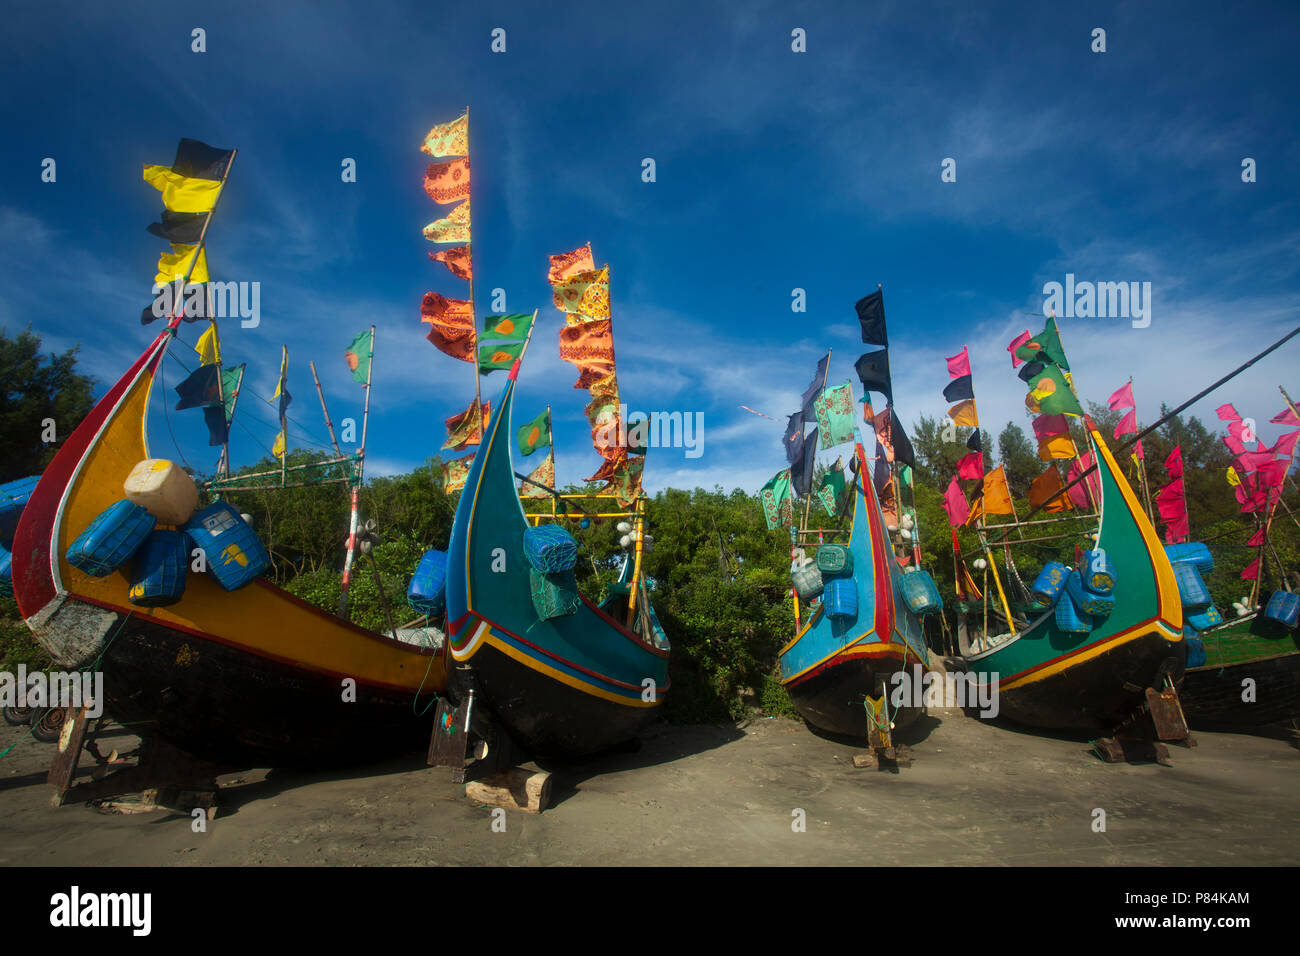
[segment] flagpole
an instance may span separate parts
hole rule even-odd
[[[362,437],[359,455],[350,489],[350,506],[349,533],[341,582],[341,590],[338,616],[349,620],[349,594],[351,574],[357,543],[357,534],[359,515],[359,494],[364,471],[375,344],[375,326],[371,324],[370,359],[368,364],[363,411]]]
[[[313,359],[308,363],[312,373],[316,391],[322,407],[323,417],[329,433],[332,445],[338,457],[344,458],[336,439],[335,434],[315,365]]]
[[[808,490],[808,494],[805,495],[805,510],[800,529],[801,534],[806,532],[811,498],[811,475],[809,476],[810,484]],[[829,362],[833,349],[828,348],[826,359],[826,368],[823,375],[823,383],[820,390],[824,393],[829,374]],[[816,452],[816,448],[813,448],[812,453],[815,465]],[[814,397],[814,407],[816,399]]]

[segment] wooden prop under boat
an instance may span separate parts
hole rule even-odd
[[[929,657],[920,621],[909,609],[900,589],[902,573],[885,532],[882,512],[870,481],[864,449],[860,443],[855,448],[856,472],[852,485],[853,512],[849,542],[859,602],[857,620],[848,624],[832,620],[819,608],[779,654],[782,683],[799,713],[814,727],[832,733],[856,737],[868,737],[867,697],[875,701],[892,692],[890,681],[894,674],[917,664],[927,666]],[[896,712],[887,696],[885,717],[897,728],[904,727],[922,713],[920,706],[904,706]]]
[[[516,741],[538,756],[574,757],[595,753],[630,739],[659,711],[669,687],[668,643],[648,602],[637,602],[650,616],[651,643],[620,623],[626,611],[626,596],[615,593],[598,607],[583,596],[574,614],[542,621],[531,602],[529,563],[522,544],[528,523],[518,495],[512,463],[510,419],[518,366],[516,362],[470,469],[457,508],[449,547],[446,591],[451,692],[462,702],[472,688],[478,706],[485,703]],[[630,585],[630,568],[625,566],[620,581]],[[654,682],[648,693],[646,679]]]
[[[353,763],[424,746],[434,718],[428,704],[445,686],[444,652],[388,639],[328,614],[261,579],[230,593],[204,573],[189,572],[183,597],[171,606],[135,607],[128,599],[130,564],[104,578],[91,577],[68,564],[64,556],[70,544],[104,508],[123,497],[123,481],[137,462],[148,457],[147,412],[150,392],[179,320],[173,320],[65,441],[30,498],[15,535],[13,587],[22,613],[38,640],[61,668],[89,667],[103,673],[107,712],[134,731],[155,734],[192,755],[219,763],[243,766],[316,766]],[[344,679],[355,680],[355,702],[344,701]]]
[[[1254,631],[1269,627],[1261,618],[1244,618],[1201,634],[1207,657],[1205,665],[1187,668],[1179,693],[1189,725],[1204,728],[1256,728],[1271,724],[1284,724],[1300,718],[1300,643],[1293,632],[1272,636]],[[1244,699],[1246,679],[1253,681],[1250,700]]]
[[[1183,611],[1172,567],[1152,525],[1094,423],[1085,418],[1098,466],[1101,494],[1099,535],[1096,547],[1105,551],[1117,573],[1114,611],[1089,633],[1073,634],[1060,631],[1050,608],[1023,630],[982,652],[964,655],[968,670],[983,680],[991,677],[997,682],[999,712],[1020,723],[1038,728],[1060,730],[1092,730],[1113,728],[1143,705],[1145,688],[1161,689],[1165,674],[1176,682],[1183,673],[1186,651],[1182,638]]]

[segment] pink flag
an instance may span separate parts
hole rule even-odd
[[[1011,354],[1013,369],[1024,361],[1015,355],[1016,350],[1031,338],[1031,334],[1029,330],[1025,330],[1013,340],[1008,346],[1008,350]]]
[[[943,506],[952,527],[959,527],[964,525],[969,515],[969,508],[964,495],[958,483],[958,479],[954,475],[945,493]]]
[[[1241,573],[1242,580],[1253,580],[1258,577],[1259,567],[1259,558],[1257,557],[1251,561]]]
[[[1176,445],[1165,461],[1165,466],[1168,473],[1171,478],[1180,478],[1183,474],[1183,465],[1180,445]]]
[[[1275,455],[1289,457],[1293,456],[1295,447],[1298,439],[1300,439],[1300,430],[1282,435],[1271,450]]]
[[[1222,438],[1225,444],[1233,455],[1236,456],[1243,454],[1245,451],[1245,447],[1243,443],[1235,437],[1229,435]]]
[[[1041,415],[1033,419],[1032,425],[1035,436],[1040,442],[1052,436],[1068,433],[1068,426],[1065,414]]]
[[[1265,542],[1265,529],[1262,525],[1251,537],[1247,542],[1247,546],[1256,547],[1262,546]]]
[[[1108,405],[1111,410],[1117,410],[1136,407],[1132,392],[1132,388],[1131,381],[1113,393],[1108,400]]]
[[[1242,502],[1242,506],[1239,511],[1244,514],[1257,512],[1266,507],[1267,501],[1267,489],[1261,489],[1253,493],[1248,493],[1244,495],[1244,501],[1242,493],[1244,485],[1238,487],[1237,492],[1238,500]]]
[[[1266,451],[1245,451],[1234,460],[1234,466],[1238,473],[1244,475],[1258,470],[1274,460],[1273,452],[1265,450]]]
[[[1100,502],[1100,478],[1095,471],[1082,482],[1070,488],[1067,493],[1077,508],[1087,508],[1094,503]],[[1067,474],[1067,484],[1072,483],[1088,468],[1094,463],[1093,453],[1089,451],[1084,453],[1072,463]]]
[[[1132,454],[1144,461],[1144,452],[1141,440],[1138,440],[1135,444],[1133,448]]]
[[[1271,423],[1280,424],[1290,426],[1300,426],[1300,420],[1292,409],[1289,407],[1271,419]]]
[[[963,347],[960,353],[955,356],[946,359],[950,377],[955,378],[972,374],[969,359],[967,347]]]
[[[1282,485],[1287,473],[1291,461],[1284,459],[1277,459],[1262,465],[1258,468],[1258,477],[1262,488],[1276,488]]]
[[[962,458],[958,464],[957,477],[963,479],[980,479],[984,477],[983,458],[982,452],[971,452]]]
[[[1127,412],[1120,421],[1116,427],[1113,437],[1117,440],[1123,435],[1130,434],[1136,434],[1137,430],[1136,416],[1135,409]]]
[[[1228,423],[1227,429],[1230,435],[1241,441],[1254,441],[1258,442],[1258,436],[1251,432],[1244,421],[1239,420]]]
[[[1190,537],[1190,527],[1186,515],[1174,521],[1167,522],[1165,542],[1171,544],[1186,542]]]
[[[1241,417],[1232,404],[1225,404],[1216,408],[1216,413],[1221,420],[1228,421],[1240,421]]]

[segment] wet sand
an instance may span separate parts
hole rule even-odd
[[[251,771],[223,776],[218,811],[204,833],[193,833],[190,816],[166,809],[122,816],[75,803],[52,809],[45,776],[54,747],[26,737],[0,762],[0,865],[692,865],[1195,865],[1294,865],[1300,858],[1300,753],[1281,731],[1271,736],[1197,732],[1194,750],[1170,745],[1172,765],[1107,765],[1092,756],[1086,740],[1036,735],[947,710],[926,716],[906,739],[913,751],[913,766],[891,772],[853,767],[854,746],[813,735],[801,722],[764,718],[728,726],[652,727],[638,752],[613,754],[579,765],[544,765],[555,774],[551,808],[539,816],[507,811],[504,832],[492,831],[492,809],[470,802],[446,770],[425,768],[422,754],[338,773]],[[101,749],[131,750],[136,739],[120,730],[101,739]],[[1092,829],[1097,807],[1106,811],[1106,832]],[[805,811],[806,831],[792,829],[796,809]],[[20,731],[4,726],[6,743]]]

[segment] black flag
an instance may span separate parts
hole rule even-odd
[[[209,405],[220,405],[221,399],[219,381],[219,367],[215,364],[207,364],[199,367],[175,388],[179,400],[176,406],[176,410]]]
[[[863,343],[888,347],[882,292],[878,290],[856,302],[855,307],[861,327]]]
[[[891,413],[890,422],[891,443],[893,447],[896,462],[900,462],[906,465],[914,467],[915,463],[915,454],[909,438],[904,427],[899,423],[897,415]]]
[[[972,380],[972,376],[968,374],[951,381],[943,390],[943,398],[950,403],[974,398]]]
[[[965,446],[971,451],[981,453],[983,452],[981,434],[977,426],[968,439]]]
[[[788,463],[792,465],[798,460],[802,450],[804,422],[802,412],[797,412],[789,416],[787,428],[784,437],[784,448]]]
[[[891,404],[893,400],[887,349],[881,349],[876,351],[865,353],[854,364],[864,389],[884,394]]]
[[[791,480],[795,491],[801,497],[806,497],[810,492],[815,464],[818,441],[818,429],[814,428],[804,441],[800,461],[791,467]]]
[[[180,213],[164,209],[161,216],[161,222],[156,222],[147,227],[148,232],[170,242],[182,244],[193,244],[197,243],[209,213]]]
[[[805,421],[815,420],[816,416],[813,403],[821,393],[827,376],[827,368],[829,357],[829,353],[818,362],[816,373],[812,382],[802,395],[802,416]]]
[[[186,177],[213,180],[220,180],[224,177],[233,151],[215,148],[194,139],[183,138],[180,141],[172,168],[174,172]]]
[[[1045,367],[1045,363],[1037,361],[1032,361],[1025,364],[1017,373],[1019,378],[1024,382],[1028,383],[1035,377],[1044,371]]]

